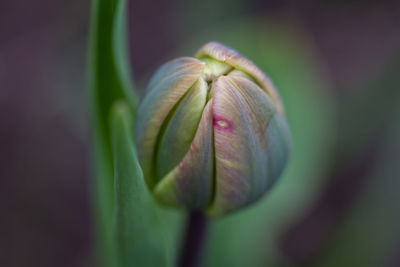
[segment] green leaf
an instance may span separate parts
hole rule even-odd
[[[93,165],[93,177],[92,192],[93,198],[95,242],[99,262],[95,265],[112,266],[117,266],[117,255],[113,225],[113,209],[114,205],[113,184],[113,171],[109,132],[108,117],[111,104],[120,98],[128,101],[132,114],[136,108],[136,100],[129,74],[130,70],[127,60],[126,37],[126,16],[125,11],[126,2],[122,0],[94,0],[92,3],[90,53],[89,65],[90,69],[91,92],[90,97],[91,101]]]
[[[171,266],[176,260],[177,252],[170,248],[177,248],[180,240],[180,230],[184,219],[181,213],[160,208],[154,202],[143,180],[142,172],[136,157],[136,153],[131,132],[133,128],[133,120],[136,111],[137,97],[133,89],[127,46],[126,11],[126,0],[94,0],[92,8],[91,42],[90,47],[91,104],[92,108],[93,185],[92,189],[94,214],[96,254],[98,259],[95,265],[107,267],[120,266]]]
[[[115,61],[115,67],[119,76],[122,88],[125,94],[125,98],[133,109],[134,114],[136,112],[136,108],[138,101],[138,96],[135,94],[134,87],[132,84],[131,70],[129,60],[128,32],[127,25],[128,24],[127,11],[128,9],[126,0],[119,0],[115,15],[113,31],[113,54]]]
[[[136,150],[133,141],[132,128],[132,118],[129,107],[125,102],[120,101],[115,103],[111,111],[112,145],[114,160],[114,169],[115,213],[115,231],[117,240],[118,256],[121,266],[167,266],[170,261],[166,248],[167,245],[164,230],[157,212],[157,207],[145,183],[142,171],[137,159]]]
[[[116,100],[121,99],[127,100],[133,113],[136,109],[137,98],[134,93],[130,74],[129,59],[126,40],[126,0],[94,0],[92,8],[91,42],[90,51],[90,67],[92,93],[91,95],[94,112],[93,117],[95,123],[95,127],[98,127],[104,139],[108,140],[108,150],[110,149],[109,145],[108,114],[111,106]]]

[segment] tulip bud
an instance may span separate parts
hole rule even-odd
[[[280,175],[288,159],[290,148],[290,134],[284,117],[282,104],[279,95],[271,81],[257,66],[234,50],[216,42],[210,42],[203,46],[194,57],[182,57],[168,62],[159,68],[149,82],[146,95],[138,109],[135,134],[138,155],[147,184],[157,199],[167,205],[195,210],[201,209],[210,215],[217,216],[236,210],[258,200],[272,185]]]

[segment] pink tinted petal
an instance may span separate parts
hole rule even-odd
[[[234,210],[247,205],[259,199],[272,184],[280,173],[272,164],[270,158],[274,156],[270,152],[271,142],[276,142],[269,139],[269,126],[276,113],[276,107],[270,97],[253,82],[243,77],[233,76],[222,76],[215,82],[213,102],[214,133],[216,176],[215,197],[207,212],[211,215],[217,216]]]

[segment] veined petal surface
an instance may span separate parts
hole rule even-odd
[[[154,194],[159,201],[165,204],[178,207],[184,207],[190,209],[198,209],[205,208],[209,203],[212,197],[213,192],[214,174],[214,160],[213,137],[213,124],[212,107],[213,100],[209,100],[204,110],[195,136],[189,150],[181,162],[167,175],[158,183],[154,190]]]
[[[156,142],[161,128],[166,118],[186,92],[197,80],[202,73],[204,68],[204,63],[194,58],[182,57],[168,62],[159,68],[151,80],[147,89],[147,93],[138,110],[135,128],[135,141],[137,145],[138,155],[143,171],[146,180],[151,189],[155,184],[155,178],[153,172],[154,155],[156,147]]]
[[[281,121],[274,118],[278,115],[274,101],[255,83],[242,76],[220,76],[214,85],[213,108],[213,114],[215,154],[215,194],[213,202],[206,212],[215,217],[247,205],[259,199],[278,177],[286,160],[288,153],[286,145],[282,145],[280,140],[275,140],[279,131],[284,128]],[[274,160],[273,152],[282,149],[281,154],[278,160]],[[269,126],[273,125],[273,129]]]
[[[158,152],[156,154],[157,159],[155,164],[156,168],[156,180],[157,182],[163,178],[169,172],[178,165],[188,151],[192,142],[198,127],[207,99],[208,86],[206,81],[200,77],[194,85],[190,88],[172,114],[164,133],[160,136]]]

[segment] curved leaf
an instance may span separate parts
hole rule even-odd
[[[142,171],[137,159],[136,150],[133,142],[132,125],[132,118],[129,107],[126,102],[120,101],[112,106],[111,115],[111,134],[114,163],[115,220],[115,230],[120,266],[169,266],[167,262],[170,262],[166,248],[166,238],[160,220],[157,215],[157,209],[156,204],[149,191],[145,183]]]
[[[158,211],[144,185],[142,173],[136,157],[131,131],[133,119],[136,109],[137,98],[131,81],[126,38],[126,0],[94,0],[92,8],[91,36],[90,45],[90,65],[92,122],[93,158],[93,197],[96,251],[98,259],[94,265],[107,267],[120,266],[167,266],[174,259],[167,255],[173,255],[168,250],[167,241],[177,242],[177,229],[180,217],[163,210],[163,220],[168,222],[171,226],[159,222],[155,219]],[[112,108],[112,125],[109,117]],[[175,236],[171,239],[164,233]]]
[[[127,91],[121,81],[120,75],[116,65],[116,60],[114,50],[114,28],[122,29],[119,27],[114,27],[117,15],[115,7],[119,7],[122,11],[125,1],[95,0],[92,3],[90,53],[90,70],[91,92],[90,97],[92,112],[92,121],[93,173],[93,187],[92,191],[93,197],[96,251],[98,255],[98,264],[105,266],[117,266],[117,259],[115,241],[113,230],[113,169],[109,133],[108,116],[111,105],[115,100],[127,98]],[[120,17],[118,21],[123,21],[122,12],[119,12]],[[120,51],[121,54],[126,51]]]

